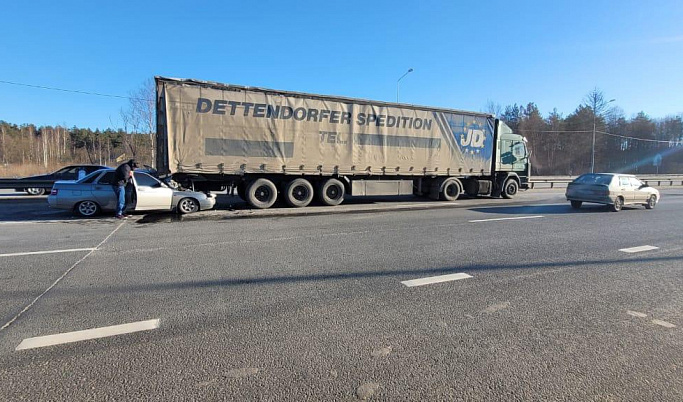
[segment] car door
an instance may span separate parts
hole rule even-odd
[[[113,171],[107,171],[100,176],[92,185],[92,193],[95,199],[102,209],[109,210],[116,210],[117,198],[113,188],[115,172]]]
[[[173,190],[151,176],[145,173],[139,172],[134,172],[134,180],[137,196],[137,201],[135,210],[171,210],[172,204]]]
[[[639,203],[646,203],[650,195],[650,192],[647,186],[645,186],[641,181],[634,177],[630,177],[630,181],[634,191],[634,202]]]
[[[631,184],[629,176],[619,176],[619,192],[623,197],[625,203],[634,203],[634,190]]]

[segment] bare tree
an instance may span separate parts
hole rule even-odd
[[[493,115],[497,117],[501,116],[503,112],[503,109],[501,105],[491,100],[487,100],[484,110],[485,113],[488,113]]]
[[[148,135],[150,140],[152,165],[155,165],[155,145],[154,136],[156,129],[156,102],[155,83],[153,79],[149,78],[143,82],[139,88],[129,93],[130,99],[129,111],[128,112],[131,118],[130,120],[135,128],[139,128],[143,133]]]
[[[6,130],[4,125],[3,123],[0,127],[2,134],[2,161],[3,165],[7,163],[6,148]]]
[[[604,125],[603,119],[604,121],[603,115],[608,109],[608,104],[614,101],[614,99],[606,100],[603,92],[596,87],[585,96],[584,101],[584,105],[592,111],[592,130],[593,132],[592,137],[591,160],[591,172],[595,172],[595,155],[596,129],[597,119],[599,116],[601,121]]]

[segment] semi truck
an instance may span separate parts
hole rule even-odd
[[[360,196],[414,195],[452,202],[461,195],[513,198],[520,189],[528,189],[530,174],[529,152],[525,137],[515,133],[502,121],[489,114],[441,108],[251,87],[188,79],[155,77],[157,110],[156,167],[159,173],[186,187],[201,191],[236,190],[237,194],[255,208],[270,208],[279,198],[292,207],[306,207],[316,198],[321,204],[333,206],[342,203],[346,195]]]

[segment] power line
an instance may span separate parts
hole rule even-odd
[[[595,132],[609,136],[621,138],[625,139],[642,141],[660,143],[665,143],[669,144],[673,142],[675,143],[679,143],[681,141],[675,140],[663,140],[645,139],[634,137],[626,136],[598,131]]]
[[[669,144],[673,142],[678,143],[681,141],[675,140],[663,140],[645,139],[636,137],[620,135],[601,131],[596,131],[596,133],[604,134],[605,135],[625,139],[639,141],[651,142],[660,143],[664,143]],[[522,130],[522,134],[533,133],[548,133],[571,134],[582,134],[592,133],[592,130],[556,130],[526,131]]]
[[[68,89],[38,85],[29,84],[0,80],[0,83],[5,84],[34,88],[38,89],[58,91],[72,93],[105,97],[125,99],[147,101],[147,99],[141,98],[118,95],[108,94],[78,90]]]

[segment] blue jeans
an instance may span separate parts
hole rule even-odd
[[[125,211],[126,205],[126,196],[125,185],[122,185],[118,186],[114,186],[114,191],[117,197],[117,205],[116,214],[119,215],[123,215]]]

